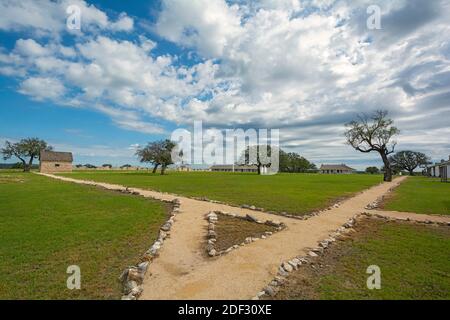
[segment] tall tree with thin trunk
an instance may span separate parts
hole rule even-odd
[[[3,159],[7,160],[13,157],[17,158],[23,163],[24,172],[29,172],[33,164],[34,159],[38,158],[41,150],[45,150],[49,151],[52,150],[52,147],[48,145],[46,141],[36,138],[27,138],[23,139],[16,143],[12,143],[8,141],[5,142],[5,146],[0,151],[3,155]]]
[[[384,110],[376,110],[372,115],[364,114],[358,115],[357,119],[346,124],[346,130],[345,134],[348,144],[358,151],[365,153],[374,152],[378,152],[384,164],[384,181],[392,181],[392,168],[388,156],[393,153],[396,145],[396,141],[392,139],[401,132],[393,124],[393,120],[387,117],[388,112]]]

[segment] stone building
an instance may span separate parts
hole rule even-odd
[[[40,152],[40,172],[46,173],[65,172],[72,172],[72,166],[73,158],[72,153],[68,152],[64,152],[44,151],[44,150]]]

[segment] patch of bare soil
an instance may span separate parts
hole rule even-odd
[[[16,176],[8,175],[0,175],[0,184],[15,183],[21,183],[25,182],[25,180],[17,177]]]
[[[238,245],[245,241],[247,237],[259,238],[267,232],[276,232],[278,228],[271,226],[249,221],[241,218],[233,217],[221,214],[218,214],[218,220],[215,226],[215,230],[217,235],[215,246],[218,251],[225,250],[235,245]]]

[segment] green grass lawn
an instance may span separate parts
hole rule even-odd
[[[80,171],[63,175],[68,177],[113,183],[128,186],[145,188],[188,196],[204,197],[236,205],[248,204],[278,212],[287,212],[297,214],[304,214],[319,208],[324,208],[340,198],[352,195],[356,192],[382,182],[382,177],[378,175],[331,175],[309,174],[279,174],[271,176],[260,176],[250,173],[191,172],[186,173],[180,172],[170,172],[165,176],[143,172]]]
[[[0,299],[117,299],[122,295],[118,277],[125,267],[137,263],[140,257],[150,246],[156,237],[160,226],[167,217],[167,208],[165,204],[156,201],[108,191],[93,187],[57,181],[30,173],[27,174],[1,170],[0,178]],[[81,269],[81,290],[68,290],[66,286],[67,277],[66,270],[69,265],[78,265]]]
[[[396,188],[392,196],[385,201],[382,208],[389,210],[412,212],[426,214],[433,214],[450,215],[450,183],[446,183],[440,182],[440,179],[424,177],[410,177],[397,188]]]
[[[400,223],[373,221],[367,226],[357,228],[358,232],[353,238],[333,245],[315,264],[315,268],[308,266],[302,267],[291,275],[288,284],[281,289],[275,299],[446,299],[450,299],[450,228]],[[365,272],[369,265],[377,265],[381,271],[381,289],[368,290],[366,283],[369,274]],[[319,263],[323,268],[318,268]]]

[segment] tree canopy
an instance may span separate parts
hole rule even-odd
[[[163,175],[167,166],[173,163],[171,154],[176,145],[174,142],[168,139],[166,139],[147,143],[145,147],[137,149],[136,154],[139,158],[140,162],[147,162],[153,164],[153,173],[155,173],[158,167],[161,166],[161,174]]]
[[[392,167],[394,167],[400,171],[404,170],[408,171],[410,175],[413,175],[416,168],[430,164],[430,158],[425,155],[424,153],[407,150],[405,151],[400,151],[389,157],[389,161]]]
[[[12,143],[6,140],[5,145],[1,150],[2,155],[3,153],[3,159],[7,160],[13,157],[17,158],[22,162],[24,171],[26,172],[30,170],[33,164],[33,160],[39,157],[40,151],[43,150],[49,151],[52,150],[52,147],[48,145],[46,141],[36,138],[27,138],[19,141],[20,142]]]
[[[315,164],[311,163],[305,158],[294,152],[290,152],[288,153],[280,149],[280,172],[288,172],[292,173],[299,172],[306,172],[310,170],[314,170],[317,169]]]
[[[367,167],[365,171],[366,173],[373,174],[377,174],[381,171],[377,168],[379,167],[373,166],[369,166],[371,167]]]

